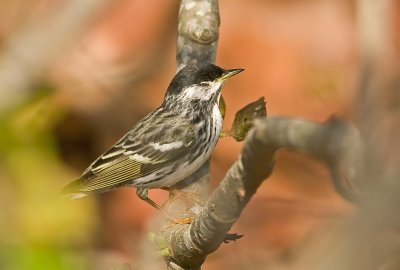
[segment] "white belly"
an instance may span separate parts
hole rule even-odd
[[[183,162],[177,170],[163,178],[157,181],[151,182],[146,184],[140,185],[140,182],[146,182],[157,177],[156,172],[142,178],[138,179],[138,186],[149,188],[156,188],[169,187],[184,179],[194,173],[198,169],[210,158],[211,154],[215,147],[218,141],[222,128],[223,120],[217,104],[213,109],[213,116],[212,118],[214,122],[213,124],[214,128],[213,135],[210,142],[209,146],[205,152],[201,153],[199,157],[189,164],[189,162]]]

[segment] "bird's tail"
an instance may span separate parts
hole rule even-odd
[[[88,194],[85,192],[80,191],[80,190],[82,186],[82,180],[83,179],[79,178],[67,185],[60,191],[60,195],[62,195],[62,196],[72,200],[77,199],[79,199],[87,196]]]

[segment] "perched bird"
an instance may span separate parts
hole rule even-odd
[[[108,191],[117,187],[126,186],[136,187],[138,196],[154,207],[161,209],[157,204],[148,197],[148,189],[155,188],[167,188],[186,178],[203,165],[209,158],[218,140],[222,127],[223,120],[218,107],[221,93],[221,88],[228,78],[244,70],[236,69],[225,70],[213,64],[187,65],[175,75],[168,87],[162,105],[150,113],[141,120],[110,149],[95,160],[83,173],[79,178],[65,187],[60,193],[69,195],[72,199],[81,198],[91,193]]]

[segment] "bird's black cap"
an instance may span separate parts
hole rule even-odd
[[[167,91],[170,94],[178,94],[184,88],[188,86],[196,84],[200,84],[201,82],[214,81],[218,79],[224,79],[232,76],[244,70],[243,69],[239,69],[225,70],[218,66],[210,63],[204,64],[191,64],[183,68],[175,75],[170,84]]]

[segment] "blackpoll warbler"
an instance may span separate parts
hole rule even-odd
[[[136,187],[138,196],[156,208],[161,208],[146,195],[149,188],[167,188],[186,178],[194,172],[208,160],[218,140],[222,127],[223,120],[218,107],[222,87],[227,79],[244,69],[235,69],[225,70],[213,64],[204,64],[202,65],[189,65],[180,70],[171,81],[161,106],[147,115],[139,122],[109,150],[94,161],[77,180],[64,187],[61,193],[68,194],[72,199],[83,197],[90,193],[107,191],[114,188],[124,186],[131,186]]]

